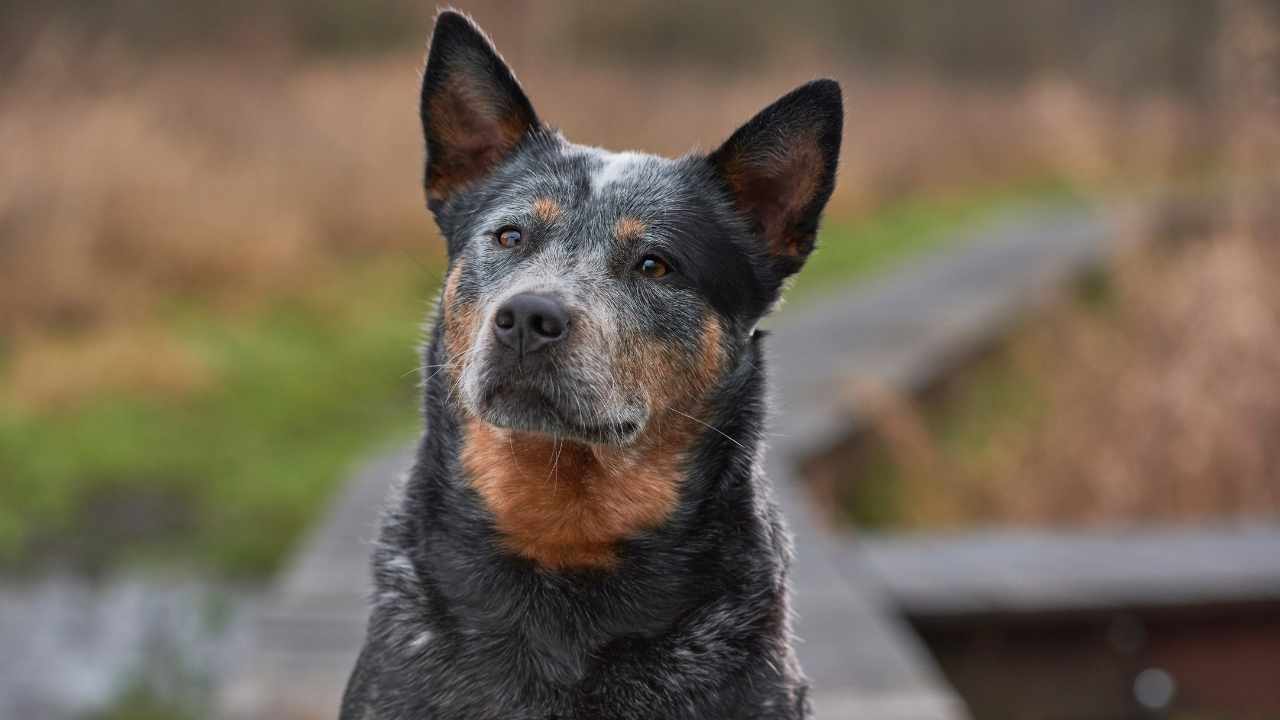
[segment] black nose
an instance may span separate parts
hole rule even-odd
[[[537,351],[562,339],[567,334],[569,323],[568,313],[561,303],[549,296],[531,293],[521,293],[510,298],[499,307],[494,317],[494,331],[499,342],[522,356]]]

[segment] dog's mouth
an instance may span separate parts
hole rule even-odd
[[[477,411],[481,419],[493,425],[507,429],[566,438],[588,443],[624,446],[634,441],[641,431],[643,422],[633,419],[605,419],[598,417],[583,417],[589,409],[568,409],[565,403],[557,401],[553,395],[539,388],[522,383],[502,383],[487,389],[479,399]]]

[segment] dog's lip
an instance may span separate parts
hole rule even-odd
[[[491,408],[499,395],[513,395],[522,396],[535,401],[552,416],[556,424],[560,425],[572,435],[594,442],[626,442],[635,436],[640,428],[641,423],[633,421],[624,421],[616,423],[588,424],[569,417],[548,393],[530,384],[506,382],[490,388],[482,395],[479,405],[482,410]]]

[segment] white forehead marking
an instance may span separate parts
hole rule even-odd
[[[594,171],[591,177],[591,188],[593,194],[599,194],[605,187],[616,182],[625,177],[645,162],[654,157],[643,153],[633,152],[610,153],[605,151],[599,151],[602,162],[600,167]]]

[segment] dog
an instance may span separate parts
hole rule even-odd
[[[463,14],[446,9],[436,19],[420,93],[427,203],[447,243],[448,269],[423,355],[425,432],[411,468],[387,511],[373,552],[374,596],[364,644],[342,700],[341,720],[793,720],[808,717],[807,685],[792,649],[787,582],[791,543],[761,467],[767,406],[762,331],[755,329],[814,248],[820,216],[834,186],[843,120],[841,89],[834,80],[815,80],[785,95],[737,130],[716,151],[674,159],[574,145],[540,119],[511,71],[479,27]]]

